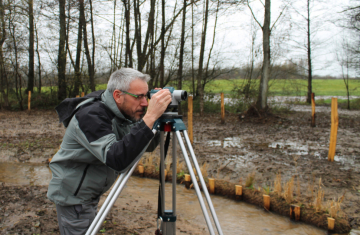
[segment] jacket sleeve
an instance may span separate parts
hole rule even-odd
[[[130,133],[126,134],[121,140],[116,141],[116,136],[112,129],[112,121],[114,115],[104,104],[97,102],[96,104],[85,107],[77,112],[75,116],[78,123],[77,133],[76,137],[81,144],[97,158],[111,168],[117,171],[121,172],[127,169],[147,147],[154,136],[153,132],[150,129],[143,121],[140,122],[131,128]]]
[[[152,140],[146,150],[146,152],[153,152],[159,144],[160,142],[160,132],[157,132]]]

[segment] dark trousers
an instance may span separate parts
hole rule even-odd
[[[56,205],[57,215],[60,231],[61,235],[82,235],[86,233],[97,213],[97,207],[99,200],[95,200],[87,204],[68,206],[64,206]]]

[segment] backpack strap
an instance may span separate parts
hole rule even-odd
[[[90,99],[97,100],[101,100],[101,97],[102,93],[106,90],[99,90],[91,93],[83,97],[73,98],[67,98],[60,103],[55,109],[59,117],[59,122],[64,124],[65,127],[67,127],[71,119],[79,109],[78,105],[84,101]]]

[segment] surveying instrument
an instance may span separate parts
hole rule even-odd
[[[160,180],[158,204],[158,210],[157,229],[155,234],[164,235],[176,235],[176,183],[177,176],[176,161],[176,141],[178,141],[194,186],[203,214],[209,230],[209,234],[215,235],[214,229],[208,212],[191,163],[183,140],[184,138],[197,174],[199,180],[216,228],[219,235],[223,235],[223,233],[214,208],[202,174],[184,124],[182,120],[182,116],[178,115],[177,108],[180,102],[187,99],[187,92],[182,90],[176,90],[172,87],[164,87],[164,89],[169,89],[172,96],[172,101],[164,113],[155,123],[153,127],[153,134],[160,132],[160,167],[159,174]],[[85,235],[96,235],[107,215],[110,211],[116,200],[125,186],[140,160],[140,158],[128,171],[121,174],[109,194]],[[166,154],[170,139],[170,131],[172,135],[172,206],[171,210],[165,210],[165,162]],[[148,94],[149,98],[159,90],[152,90]],[[165,143],[164,136],[164,132],[168,132],[167,138]],[[182,131],[183,137],[180,135]]]

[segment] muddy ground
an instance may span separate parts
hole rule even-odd
[[[347,218],[353,229],[360,229],[360,112],[340,113],[335,162],[327,161],[331,121],[329,112],[317,113],[316,120],[316,127],[310,127],[310,112],[293,112],[291,113],[274,115],[263,118],[227,114],[225,124],[220,124],[220,115],[194,116],[194,148],[199,164],[207,169],[207,176],[244,185],[249,174],[255,173],[254,188],[260,189],[266,186],[274,187],[274,181],[277,173],[281,172],[283,185],[295,175],[295,198],[297,203],[309,205],[314,202],[320,179],[321,177],[321,188],[325,191],[323,206],[325,211],[329,202],[345,195],[339,215]],[[58,148],[65,130],[59,123],[55,111],[7,112],[0,112],[0,162],[34,162],[46,164]],[[59,234],[57,226],[55,206],[46,197],[46,186],[38,186],[24,185],[16,186],[3,183],[0,187],[0,234]],[[153,234],[155,229],[156,205],[143,199],[128,198],[114,209],[108,217],[106,226],[107,234]],[[183,229],[179,232],[190,234],[203,234],[203,228],[180,219],[177,224]],[[185,116],[183,122],[188,123]],[[154,163],[159,161],[154,159]]]

